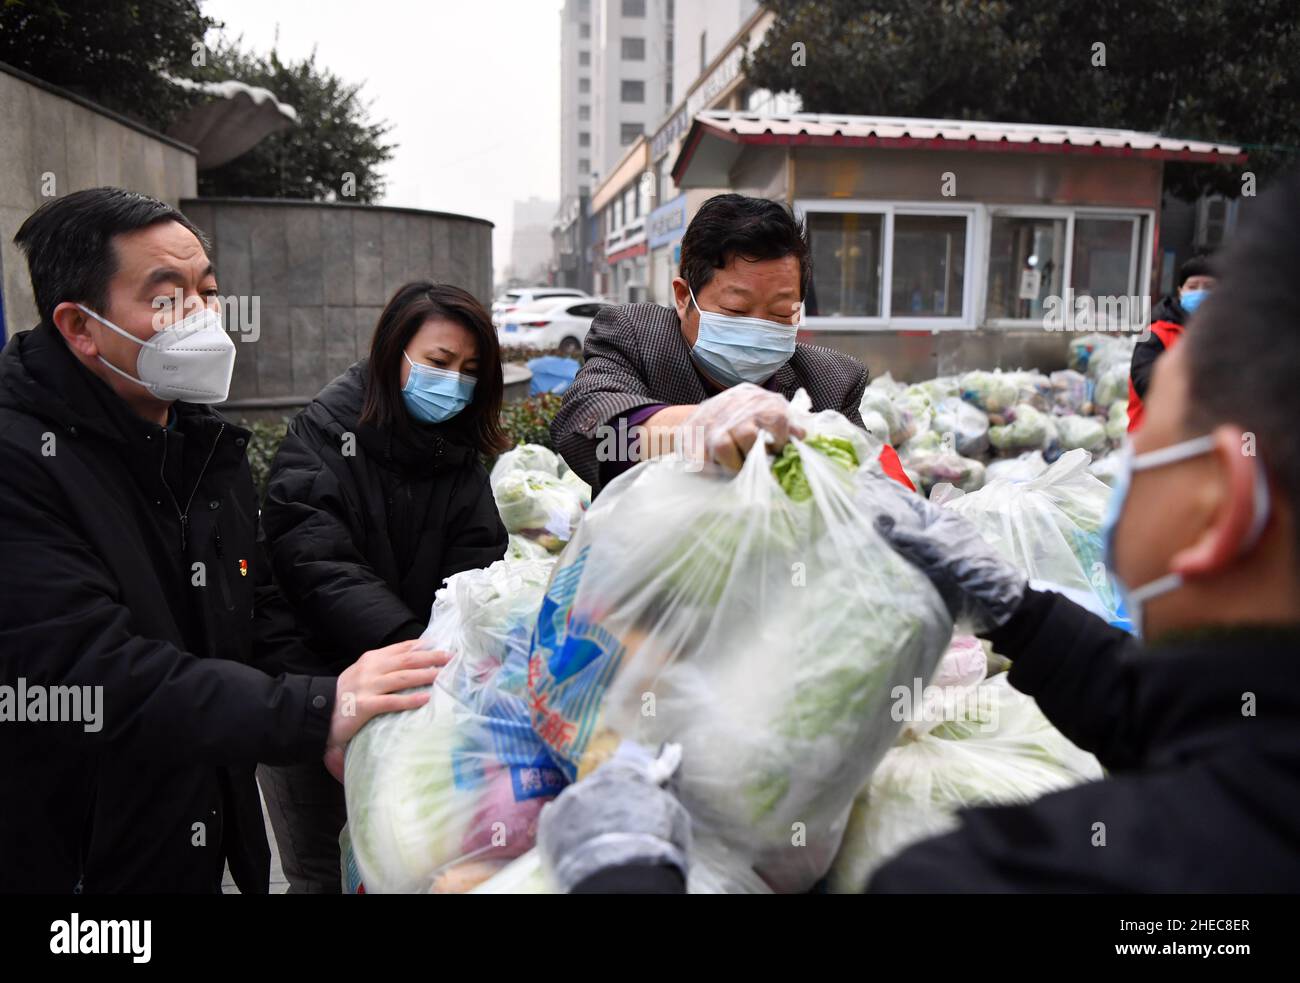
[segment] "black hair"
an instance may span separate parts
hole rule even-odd
[[[209,241],[182,213],[166,203],[145,194],[112,187],[103,187],[73,192],[42,205],[24,221],[13,240],[26,254],[37,309],[43,323],[51,323],[54,309],[62,302],[78,302],[100,312],[106,304],[109,284],[118,267],[112,238],[165,221],[175,221],[197,236],[206,253],[211,251]]]
[[[461,325],[475,337],[478,366],[472,402],[456,418],[456,427],[480,454],[491,457],[504,451],[510,444],[500,421],[504,390],[500,345],[489,313],[477,299],[458,286],[420,281],[405,284],[396,291],[381,314],[373,336],[367,369],[366,394],[360,421],[381,429],[391,429],[403,435],[413,427],[402,400],[400,379],[403,354],[413,335],[431,318],[445,319]]]
[[[808,294],[812,274],[810,250],[805,226],[785,204],[770,200],[729,193],[712,197],[705,201],[690,223],[681,241],[680,274],[696,294],[712,280],[715,271],[724,268],[736,257],[757,261],[795,256],[800,266],[800,300]]]
[[[1216,271],[1214,263],[1209,255],[1202,253],[1194,256],[1185,261],[1178,269],[1176,287],[1181,288],[1189,278],[1199,276],[1216,276]]]
[[[1245,214],[1240,232],[1215,259],[1219,282],[1199,310],[1186,337],[1189,377],[1189,426],[1203,432],[1228,422],[1255,436],[1254,446],[1278,489],[1286,496],[1294,516],[1300,516],[1300,444],[1294,431],[1300,416],[1300,322],[1295,318],[1294,289],[1300,278],[1300,230],[1295,223],[1300,211],[1300,171],[1277,180]]]

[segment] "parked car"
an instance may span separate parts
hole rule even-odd
[[[498,337],[503,347],[557,348],[566,355],[578,355],[593,319],[608,302],[595,298],[581,298],[543,299],[518,308],[507,315],[498,330]]]
[[[504,315],[511,313],[519,308],[543,299],[586,297],[590,296],[584,291],[576,288],[554,287],[532,287],[530,288],[515,288],[506,291],[495,300],[491,309],[492,323],[499,328],[504,320]]]

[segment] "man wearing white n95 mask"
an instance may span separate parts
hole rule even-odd
[[[410,651],[410,642],[367,653],[338,676],[268,675],[254,666],[254,595],[264,572],[256,553],[257,502],[246,456],[249,434],[204,405],[226,398],[236,350],[217,312],[217,282],[201,234],[182,214],[155,198],[103,187],[47,202],[24,222],[15,239],[27,256],[40,325],[13,338],[0,356],[0,792],[0,891],[41,893],[220,892],[225,864],[245,894],[268,890],[269,853],[253,771],[257,762],[338,761],[347,740],[374,713],[420,705],[423,695],[394,695],[432,679],[440,653]],[[55,709],[54,693],[78,695]],[[258,606],[274,592],[263,580]],[[14,713],[13,694],[27,697]]]

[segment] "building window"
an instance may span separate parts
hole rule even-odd
[[[643,124],[637,123],[622,123],[620,126],[620,146],[627,146],[633,143],[643,132]]]
[[[645,61],[645,39],[640,37],[622,37],[621,42],[621,56],[623,60],[632,61]]]
[[[591,55],[589,51],[580,51],[578,54],[578,63],[580,67],[586,67],[590,66],[591,60]]]
[[[883,254],[882,250],[884,214],[849,213],[814,213],[807,216],[814,274],[813,296],[809,298],[810,314],[833,317],[881,317]]]
[[[1038,214],[1025,208],[991,215],[988,262],[986,319],[991,320],[1044,321],[1046,317],[1078,311],[1067,298],[1091,297],[1099,301],[1093,310],[1099,324],[1112,318],[1141,317],[1143,312],[1128,302],[1122,307],[1116,304],[1139,293],[1142,271],[1142,243],[1147,220],[1138,214],[1098,214],[1088,211],[1055,210]],[[1056,297],[1065,303],[1054,310],[1048,301]]]
[[[814,281],[808,297],[808,314],[813,317],[872,319],[891,321],[911,319],[947,322],[960,327],[966,307],[966,276],[973,209],[907,209],[887,204],[856,207],[837,202],[801,204],[807,222],[813,259]]]
[[[622,80],[620,96],[622,102],[629,103],[643,103],[645,100],[645,88],[644,81],[638,80]]]
[[[581,94],[590,94],[590,78],[579,78],[578,83],[578,92]]]
[[[703,75],[708,62],[707,55],[707,30],[700,33],[699,46],[699,74]]]
[[[590,132],[580,132],[578,135],[578,146],[585,148],[590,146]]]
[[[988,271],[987,317],[991,319],[1038,319],[1043,316],[1045,299],[1050,296],[1060,296],[1065,269],[1065,249],[1067,238],[1067,222],[1065,218],[1005,215],[994,215],[991,220]]]
[[[1070,282],[1076,296],[1085,295],[1096,297],[1127,297],[1135,295],[1140,218],[1134,217],[1113,217],[1075,216]]]
[[[625,212],[630,212],[632,219],[640,217],[640,201],[637,186],[635,185],[625,192]]]
[[[645,0],[622,0],[621,7],[621,13],[624,18],[645,18],[646,8]]]
[[[586,122],[590,120],[590,105],[578,105],[577,117],[580,122]]]
[[[959,318],[962,314],[967,226],[967,218],[962,215],[900,215],[895,216],[893,240],[893,262],[891,282],[891,317]]]
[[[583,40],[590,39],[590,35],[591,31],[589,23],[581,23],[579,26],[579,38]]]
[[[590,161],[586,158],[580,158],[578,161],[578,172],[584,174],[589,173],[590,169]]]

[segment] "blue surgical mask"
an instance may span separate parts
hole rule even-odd
[[[691,290],[690,296],[700,314],[697,340],[691,351],[692,359],[713,379],[729,387],[744,382],[762,385],[791,358],[796,348],[797,327],[757,318],[735,316],[703,311]]]
[[[408,410],[416,419],[428,423],[444,422],[458,414],[471,402],[476,382],[474,378],[457,372],[415,363],[403,352],[411,368],[408,379],[402,390],[404,401]]]
[[[1116,533],[1133,473],[1156,468],[1210,453],[1215,445],[1212,435],[1205,435],[1139,455],[1134,455],[1129,444],[1121,449],[1122,458],[1101,530],[1105,546],[1104,562],[1115,583],[1137,634],[1142,634],[1142,606],[1148,600],[1172,592],[1183,585],[1183,576],[1173,571],[1144,585],[1127,587],[1118,573],[1116,565]],[[1260,460],[1256,458],[1256,476],[1254,490],[1254,512],[1251,527],[1239,550],[1243,554],[1253,548],[1262,534],[1270,512],[1270,500],[1266,473]]]
[[[1208,290],[1200,289],[1185,291],[1180,295],[1179,302],[1183,309],[1189,314],[1195,311],[1206,298],[1209,294]]]

